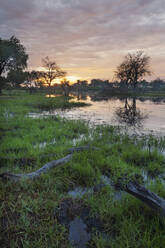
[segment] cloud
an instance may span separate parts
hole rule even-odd
[[[25,46],[30,56],[29,67],[36,67],[41,65],[41,58],[47,55],[57,60],[61,67],[70,68],[73,74],[85,77],[89,77],[90,68],[103,78],[113,77],[113,70],[121,61],[123,56],[129,51],[133,51],[139,49],[145,50],[149,55],[153,57],[153,62],[158,64],[153,66],[157,74],[162,73],[164,54],[159,61],[157,53],[162,54],[165,49],[164,41],[165,37],[165,16],[164,12],[165,4],[165,0],[138,0],[134,1],[130,0],[58,0],[6,0],[1,3],[0,16],[0,33],[2,38],[7,38],[14,34],[21,39],[21,41]]]

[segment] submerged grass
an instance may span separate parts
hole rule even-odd
[[[68,197],[67,192],[79,186],[88,187],[99,184],[101,181],[101,175],[108,175],[114,183],[123,178],[126,180],[135,179],[143,183],[141,171],[144,170],[157,178],[157,175],[164,172],[165,164],[164,158],[158,151],[165,148],[165,140],[162,138],[155,138],[151,136],[144,136],[142,137],[123,135],[118,128],[107,126],[99,126],[95,128],[89,128],[87,124],[81,121],[71,121],[62,119],[58,116],[38,118],[29,118],[28,112],[39,112],[43,109],[70,108],[78,105],[70,102],[69,98],[59,97],[50,99],[40,95],[35,95],[31,96],[24,94],[0,98],[0,173],[8,171],[18,173],[24,173],[36,170],[49,161],[63,157],[68,153],[67,149],[73,146],[73,144],[77,139],[77,145],[89,145],[98,147],[100,150],[92,150],[75,153],[71,162],[50,171],[33,182],[24,180],[18,183],[4,182],[0,179],[0,186],[1,190],[0,195],[0,243],[2,248],[5,247],[70,247],[68,239],[68,231],[66,227],[60,224],[54,214],[55,208],[57,208],[62,200]],[[164,247],[165,241],[165,222],[141,202],[131,196],[124,194],[121,200],[114,201],[114,189],[109,185],[90,195],[85,195],[83,200],[90,209],[91,216],[99,217],[103,224],[103,233],[94,232],[88,246],[91,247],[136,247],[140,248],[145,247]],[[162,181],[156,180],[154,184],[149,185],[149,189],[165,198],[165,189]],[[144,146],[147,147],[144,151]]]

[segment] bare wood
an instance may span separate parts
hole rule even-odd
[[[22,179],[34,179],[38,177],[42,174],[47,172],[50,168],[55,167],[56,167],[70,161],[72,158],[72,154],[70,154],[60,159],[56,160],[54,160],[45,164],[45,165],[36,171],[30,173],[24,174],[16,174],[5,172],[7,173],[2,173],[0,176],[1,177],[4,179],[7,179],[13,181],[18,181]]]
[[[135,182],[130,182],[124,186],[125,185],[121,182],[119,188],[125,191],[144,202],[144,203],[157,212],[162,215],[165,216],[165,200],[155,194],[144,187]],[[7,173],[0,174],[0,178],[7,179],[13,181],[18,181],[22,179],[33,179],[38,178],[41,174],[45,173],[50,169],[61,165],[70,161],[71,161],[74,152],[75,152],[93,149],[91,150],[96,150],[99,148],[87,146],[83,146],[81,147],[74,147],[67,150],[71,153],[66,156],[60,159],[54,160],[45,164],[45,165],[36,171],[30,173],[24,174],[14,174],[6,172]]]
[[[160,214],[160,215],[165,216],[165,200],[149,190],[142,186],[137,183],[133,182],[129,182],[126,186],[125,191],[134,196],[142,201],[151,208]]]
[[[56,167],[63,164],[69,162],[72,158],[73,151],[74,152],[86,150],[92,149],[96,149],[98,148],[87,146],[84,146],[80,147],[74,147],[67,150],[71,153],[66,156],[62,158],[55,160],[52,161],[47,163],[42,167],[36,171],[30,173],[24,174],[15,174],[7,172],[0,174],[0,177],[3,179],[5,179],[13,181],[18,181],[22,179],[33,179],[38,178],[41,174],[45,173],[50,169],[54,167]]]

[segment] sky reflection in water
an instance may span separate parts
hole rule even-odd
[[[131,98],[125,97],[119,98],[115,97],[107,98],[92,96],[84,95],[76,97],[71,101],[83,101],[91,104],[90,106],[75,108],[74,109],[61,111],[62,110],[44,111],[43,110],[42,115],[56,115],[58,114],[63,117],[70,119],[79,119],[86,120],[90,124],[95,125],[100,124],[104,124],[121,125],[130,130],[143,132],[147,133],[152,131],[158,133],[165,134],[165,98]]]

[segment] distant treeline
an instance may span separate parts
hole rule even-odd
[[[133,90],[130,84],[130,88],[122,82],[117,81],[113,81],[97,79],[93,79],[89,82],[86,80],[76,80],[78,81],[72,84],[53,84],[52,86],[48,87],[45,85],[41,83],[34,84],[34,82],[29,83],[25,85],[18,84],[16,87],[16,85],[8,84],[8,88],[7,86],[6,89],[10,89],[14,88],[21,89],[28,89],[30,93],[32,93],[38,91],[48,91],[52,93],[57,93],[61,91],[66,95],[68,95],[72,92],[76,92],[77,95],[87,92],[91,91],[92,92],[96,91],[99,92],[106,94],[122,94],[134,92],[134,88]],[[161,92],[165,91],[165,81],[161,79],[157,78],[157,79],[150,81],[150,82],[145,80],[139,81],[139,82],[136,88],[136,93],[140,92],[157,91],[161,91]]]
[[[120,81],[113,81],[97,79],[92,79],[89,83],[86,81],[82,81],[78,80],[76,83],[72,84],[71,88],[78,91],[78,90],[82,91],[83,90],[114,90],[127,91],[132,89],[131,84],[129,88],[124,82]],[[139,81],[137,86],[136,89],[137,90],[160,90],[164,89],[165,91],[165,81],[159,78],[156,79],[149,82],[145,80]]]

